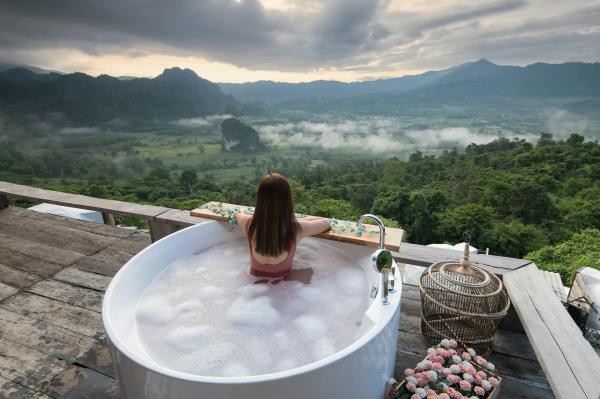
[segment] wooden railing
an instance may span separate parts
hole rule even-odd
[[[600,395],[600,359],[591,346],[585,339],[557,297],[542,277],[534,263],[526,260],[487,255],[472,255],[471,260],[479,263],[492,272],[502,276],[513,305],[556,397],[560,399],[598,399]],[[41,189],[4,182],[0,182],[0,210],[8,206],[8,197],[13,197],[81,208],[102,212],[105,222],[114,224],[114,215],[122,215],[140,218],[149,221],[152,241],[156,241],[182,228],[207,221],[206,219],[190,216],[189,211],[96,198]],[[399,251],[393,254],[396,261],[415,265],[428,266],[437,261],[447,259],[458,259],[460,252],[407,243],[402,243]]]

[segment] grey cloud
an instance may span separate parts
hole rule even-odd
[[[133,57],[155,53],[189,56],[193,55],[255,69],[306,71],[318,68],[334,68],[346,70],[364,70],[368,76],[377,70],[428,69],[445,67],[482,57],[508,62],[525,63],[563,56],[562,60],[599,57],[598,24],[600,17],[600,3],[577,7],[574,11],[554,14],[550,5],[545,17],[527,14],[528,3],[522,0],[513,0],[460,3],[447,1],[445,10],[434,12],[387,12],[389,0],[309,0],[305,9],[301,0],[290,0],[294,6],[287,12],[266,9],[258,0],[185,0],[159,1],[77,0],[0,0],[0,53],[9,55],[23,49],[56,48],[75,48],[91,54],[117,53]],[[579,31],[587,29],[593,32],[585,35]],[[487,17],[487,24],[479,23]]]

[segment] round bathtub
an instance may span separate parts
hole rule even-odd
[[[277,399],[284,397],[291,399],[329,398],[381,399],[384,394],[386,381],[393,373],[394,369],[401,294],[401,284],[397,285],[396,292],[389,294],[389,305],[381,305],[381,289],[370,302],[362,323],[364,330],[354,343],[344,349],[312,363],[288,370],[255,376],[239,377],[219,377],[190,374],[170,369],[160,365],[147,354],[138,335],[134,311],[142,295],[151,282],[172,262],[182,257],[240,237],[242,233],[238,230],[231,232],[227,226],[217,222],[206,222],[177,232],[147,247],[125,264],[112,280],[105,294],[102,312],[104,326],[111,344],[113,362],[122,393],[125,398],[218,399]],[[376,284],[381,276],[371,269],[370,260],[373,249],[344,243],[328,242],[361,263],[368,273],[369,280]]]

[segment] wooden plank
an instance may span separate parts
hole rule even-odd
[[[5,182],[0,181],[0,193],[8,196],[33,200],[60,205],[70,206],[79,208],[138,217],[146,219],[152,219],[156,216],[168,210],[168,208],[150,205],[144,205],[113,200],[94,198],[81,195],[59,192]]]
[[[69,284],[51,279],[47,279],[37,283],[26,290],[26,291],[57,300],[97,312],[101,314],[102,302],[103,296],[101,292]]]
[[[111,277],[124,265],[120,262],[114,261],[110,261],[93,256],[86,256],[76,262],[71,266],[81,271],[93,273]]]
[[[111,279],[110,277],[105,276],[98,274],[82,271],[74,267],[68,267],[55,274],[53,278],[60,281],[99,291],[105,291]]]
[[[0,376],[0,398],[3,399],[53,399],[47,395],[37,391],[32,390],[22,385],[12,381]]]
[[[83,254],[68,250],[47,245],[21,238],[16,238],[10,237],[4,234],[0,233],[0,248],[8,250],[42,260],[65,266],[71,265],[73,263],[84,256]],[[0,258],[4,262],[6,261],[2,258]]]
[[[42,320],[55,325],[93,338],[104,339],[105,335],[100,314],[96,312],[76,306],[34,294],[24,292],[20,292],[16,294],[0,303],[0,307],[31,318]]]
[[[95,370],[110,377],[115,378],[115,372],[113,367],[110,349],[107,340],[96,340],[95,344],[86,352],[77,358],[77,363],[84,365],[87,367]]]
[[[156,221],[161,222],[168,224],[177,226],[178,228],[182,228],[205,222],[211,219],[194,216],[188,211],[176,209],[171,209],[166,212],[160,215],[155,218]]]
[[[44,384],[49,382],[65,368],[68,363],[53,356],[42,353],[23,345],[7,340],[0,336],[0,376],[33,389],[37,389]]]
[[[526,331],[538,359],[546,374],[547,378],[554,393],[557,398],[582,398],[597,399],[600,394],[600,359],[590,345],[583,337],[581,333],[556,296],[547,284],[541,284],[542,278],[536,266],[533,264],[504,275],[504,281],[512,302]]]
[[[18,289],[6,284],[0,283],[0,301],[13,295],[19,291]]]
[[[0,224],[4,219],[25,220],[33,224],[40,220],[45,221],[52,221],[53,224],[78,230],[111,237],[116,237],[125,238],[131,235],[135,230],[110,226],[73,219],[60,216],[47,214],[13,206],[0,211]]]
[[[50,276],[61,270],[65,266],[55,263],[10,250],[2,248],[2,237],[0,237],[0,258],[4,264],[11,268],[19,270],[23,272],[43,276]]]
[[[30,241],[87,255],[90,255],[111,244],[117,242],[119,238],[96,234],[56,224],[52,219],[40,220],[30,223],[24,220],[12,220],[9,218],[0,218],[0,233],[15,239],[24,239]]]
[[[55,378],[42,388],[44,391],[53,397],[65,399],[78,399],[83,398],[106,399],[119,398],[120,394],[118,386],[114,379],[90,369],[84,368],[77,365],[70,365],[59,375],[55,376]]]
[[[315,236],[318,238],[349,243],[376,248],[379,246],[379,231],[377,226],[369,225],[365,225],[366,231],[360,236],[349,231],[345,232],[329,230]],[[216,207],[220,209],[236,208],[237,207],[241,208],[243,212],[247,212],[248,207],[232,204],[214,202],[210,202],[191,211],[189,215],[197,217],[227,222],[227,219],[219,214],[212,211],[211,209]],[[403,237],[403,230],[396,228],[385,228],[385,247],[391,251],[398,251]],[[356,228],[356,223],[340,221],[340,223],[344,223]]]
[[[0,282],[20,289],[27,287],[41,280],[43,277],[32,273],[28,273],[15,268],[10,267],[1,263],[0,264]]]
[[[52,355],[58,358],[67,360],[72,362],[86,355],[98,342],[94,339],[84,335],[76,333],[60,326],[49,323],[43,320],[35,319],[6,309],[0,308],[1,337],[28,347],[40,352]]]
[[[438,261],[447,260],[461,260],[462,252],[408,243],[402,243],[400,250],[393,254],[396,262],[405,263],[420,266],[428,266]],[[472,261],[485,266],[483,267],[494,273],[501,275],[509,271],[517,269],[531,263],[527,260],[511,258],[480,254],[474,254],[469,256]]]

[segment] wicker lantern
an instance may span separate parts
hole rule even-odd
[[[463,257],[460,262],[450,261],[443,261],[434,263],[423,272],[420,278],[420,285],[422,308],[421,333],[431,345],[445,338],[456,340],[461,346],[474,348],[477,353],[484,356],[490,353],[492,349],[492,340],[501,320],[507,313],[510,303],[507,293],[501,281],[497,276],[470,262],[469,257],[469,245],[466,243]]]

